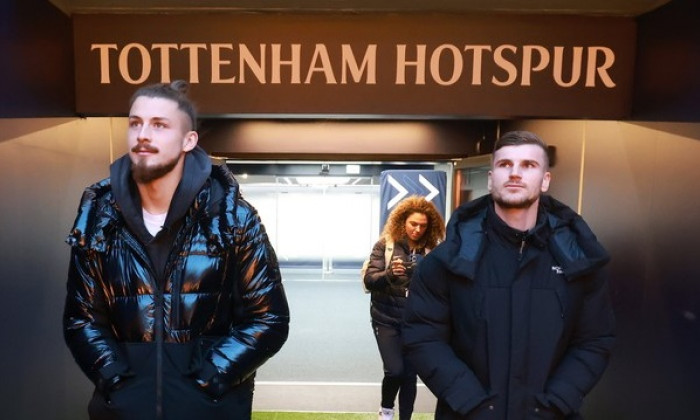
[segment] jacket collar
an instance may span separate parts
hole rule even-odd
[[[542,248],[546,245],[549,234],[549,227],[547,223],[546,213],[540,205],[535,226],[531,230],[523,231],[508,226],[497,214],[495,210],[493,200],[487,206],[487,213],[485,221],[489,231],[493,233],[506,242],[516,246],[520,246],[522,242]]]
[[[232,173],[224,166],[212,166],[205,152],[207,167],[201,157],[192,156],[196,159],[190,166],[187,161],[185,166],[196,170],[189,171],[178,189],[178,202],[187,204],[171,204],[171,211],[197,220],[205,231],[211,248],[216,248],[233,243],[236,225],[235,212],[240,195],[239,186]],[[108,241],[112,239],[115,230],[127,224],[127,219],[121,205],[132,206],[130,211],[135,213],[135,202],[123,183],[122,189],[116,188],[111,178],[107,178],[85,189],[81,199],[74,225],[66,240],[69,245],[104,252]],[[125,195],[117,202],[115,191],[119,191]],[[166,225],[171,218],[170,213]]]
[[[129,155],[124,155],[113,163],[110,167],[110,178],[115,202],[129,228],[139,239],[143,244],[151,241],[152,237],[146,228],[143,221],[141,201],[137,188],[131,174],[131,161]],[[184,165],[183,176],[175,191],[164,225],[164,229],[169,229],[178,221],[182,219],[211,172],[211,162],[205,151],[198,146],[186,154]]]
[[[609,256],[583,219],[569,207],[549,196],[543,195],[540,200],[537,226],[529,232],[530,240],[542,246],[547,246],[561,266],[568,278],[578,277],[602,266],[609,261]],[[436,248],[432,253],[436,257],[453,273],[470,278],[474,278],[478,262],[483,251],[487,217],[493,206],[493,200],[487,195],[460,206],[452,215],[447,225],[445,242]]]

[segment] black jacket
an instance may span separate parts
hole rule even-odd
[[[386,242],[384,238],[380,238],[374,245],[369,259],[370,263],[363,279],[366,289],[371,292],[371,300],[370,313],[372,321],[387,326],[399,328],[402,322],[403,312],[411,276],[417,263],[427,253],[424,248],[414,255],[414,265],[409,267],[405,275],[395,276],[389,271],[385,265],[386,260],[385,256]],[[400,257],[406,264],[409,260],[410,249],[405,239],[394,243],[392,257]]]
[[[83,194],[75,224],[66,242],[72,246],[63,323],[65,339],[79,366],[98,388],[89,408],[92,418],[154,419],[229,418],[252,398],[252,382],[256,369],[281,348],[288,335],[289,312],[276,257],[255,209],[240,196],[238,184],[225,166],[212,166],[204,151],[198,148],[187,154],[184,175],[171,204],[163,230],[154,238],[147,232],[140,214],[141,207],[129,171],[128,155],[112,164],[111,177],[87,188]],[[104,385],[115,378],[119,380],[119,390]]]
[[[458,208],[447,225],[447,239],[424,259],[413,278],[404,314],[403,338],[407,355],[424,382],[439,399],[435,419],[495,419],[502,420],[579,418],[578,412],[584,397],[601,377],[605,369],[614,338],[614,321],[603,267],[610,258],[581,217],[561,203],[547,196],[541,198],[537,226],[527,233],[515,231],[504,224],[495,214],[490,195]]]

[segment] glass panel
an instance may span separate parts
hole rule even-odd
[[[489,167],[480,167],[478,168],[468,168],[460,169],[461,177],[460,189],[463,195],[462,202],[470,201],[486,194],[488,194],[488,175]]]
[[[479,155],[463,159],[456,163],[455,168],[455,182],[456,186],[455,197],[457,201],[456,205],[460,205],[484,195],[488,194],[488,175],[491,165],[491,154],[487,155]]]
[[[241,191],[244,197],[258,210],[279,260],[283,275],[290,277],[312,274],[314,278],[333,279],[351,275],[356,277],[363,260],[369,255],[372,246],[379,236],[379,185],[325,185],[321,186],[303,185],[262,185],[253,183],[241,184]]]

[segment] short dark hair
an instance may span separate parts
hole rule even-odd
[[[495,142],[493,151],[494,153],[501,148],[507,146],[514,146],[530,144],[540,146],[545,153],[546,161],[546,167],[551,167],[552,159],[550,155],[551,151],[548,145],[540,137],[533,133],[528,131],[511,131],[504,134]]]
[[[187,95],[189,88],[189,84],[183,80],[176,80],[170,83],[160,83],[144,86],[135,91],[130,100],[129,105],[131,107],[137,98],[143,96],[153,98],[160,98],[169,99],[177,103],[179,109],[189,116],[191,124],[191,130],[196,130],[197,124],[197,113],[194,104]]]

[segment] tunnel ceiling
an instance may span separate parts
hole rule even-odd
[[[143,0],[48,0],[67,14],[80,13],[170,13],[200,11],[205,12],[249,11],[272,12],[280,11],[311,12],[384,12],[388,11],[407,12],[469,12],[488,13],[492,12],[589,15],[637,16],[651,11],[672,0],[471,0],[429,0],[408,2],[404,0],[220,0],[153,0],[144,2]]]

